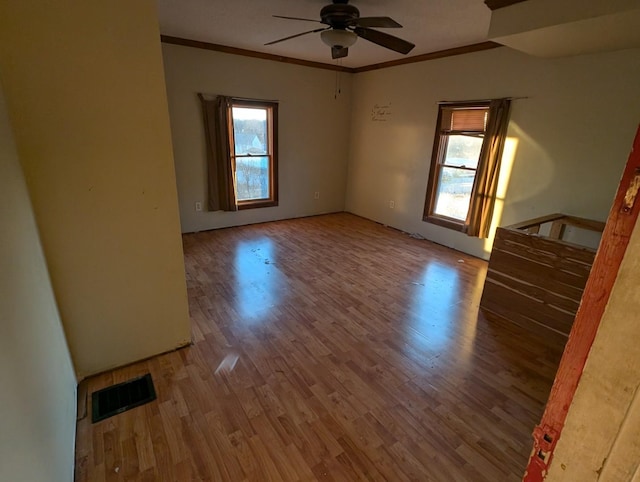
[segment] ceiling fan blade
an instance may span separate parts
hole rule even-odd
[[[402,28],[402,26],[394,20],[389,17],[360,17],[354,21],[352,25],[355,26],[368,28],[372,27],[383,28]]]
[[[277,15],[273,15],[273,17],[278,18],[303,21],[308,21],[320,23],[325,23],[321,21],[316,19],[311,19],[295,17],[283,16]]]
[[[331,52],[332,50],[332,59],[337,59],[347,57],[348,53],[348,48],[332,47]]]
[[[331,27],[323,27],[321,28],[320,28],[308,31],[293,35],[273,41],[263,44],[266,46],[271,45],[291,39],[312,33],[314,33],[322,31],[327,29]]]
[[[414,44],[394,36],[368,28],[360,27],[355,27],[354,32],[360,37],[371,42],[394,51],[404,54],[406,54],[412,50],[415,46]]]

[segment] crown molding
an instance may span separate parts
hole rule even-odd
[[[356,68],[352,68],[282,56],[216,44],[177,37],[161,35],[161,42],[168,44],[178,45],[261,59],[316,68],[349,73],[358,73],[413,63],[422,62],[481,51],[501,47],[501,44],[489,41],[418,55],[395,60]]]
[[[448,49],[433,52],[386,62],[361,67],[353,69],[354,74],[368,71],[382,69],[402,65],[439,59],[453,56],[465,54],[501,47],[503,46],[495,42],[488,41],[484,42]]]
[[[354,69],[326,63],[309,61],[271,54],[216,44],[171,36],[161,35],[161,42],[169,44],[186,46],[196,48],[261,59],[279,62],[329,70],[353,73]]]
[[[485,2],[486,6],[492,10],[496,10],[502,8],[507,7],[514,4],[522,2],[526,0],[485,0]]]

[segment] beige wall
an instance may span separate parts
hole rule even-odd
[[[16,140],[61,315],[79,378],[174,348],[189,341],[189,324],[167,104],[154,0],[72,1],[41,2],[42,1],[4,2],[0,8],[0,69]]]
[[[640,442],[638,435],[640,428],[640,347],[640,323],[637,315],[640,311],[640,291],[638,287],[638,273],[640,269],[640,223],[637,223],[629,244],[591,351],[572,404],[549,471],[548,481],[599,481],[606,482],[637,481],[640,476],[637,469],[640,465]]]
[[[0,89],[0,221],[1,229],[0,244],[0,480],[16,482],[49,481],[53,482],[72,481],[73,477],[76,402],[75,394],[76,380],[56,305],[25,183],[18,159],[6,111],[4,96]]]
[[[358,74],[354,77],[351,138],[346,209],[352,212],[411,233],[418,233],[432,240],[479,257],[489,257],[491,243],[423,222],[422,216],[439,100],[483,99],[508,96],[528,98],[513,101],[508,145],[502,179],[508,182],[503,202],[498,202],[494,224],[506,225],[543,215],[559,212],[600,220],[606,218],[635,130],[640,104],[637,87],[640,82],[640,49],[552,60],[533,58],[506,48]],[[391,114],[386,122],[372,121],[370,113],[375,104],[390,104]],[[389,200],[395,201],[395,209],[389,209]]]
[[[538,0],[534,2],[520,2],[507,8],[501,8],[492,12],[488,39],[535,56],[546,57],[559,57],[640,47],[640,38],[637,27],[640,22],[640,3],[636,0],[610,0],[604,1],[576,0]]]
[[[187,232],[344,210],[349,131],[349,119],[351,74],[341,74],[342,94],[334,98],[336,72],[226,54],[187,47],[162,44],[172,131],[182,230]],[[206,159],[201,107],[196,95],[198,92],[279,101],[279,206],[228,213],[222,212],[195,212],[195,202],[202,202],[206,207]],[[314,200],[315,191],[320,192],[320,199]]]

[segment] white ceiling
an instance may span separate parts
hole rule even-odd
[[[157,0],[161,34],[306,60],[334,64],[329,47],[322,43],[318,32],[269,46],[263,44],[277,39],[321,27],[319,23],[279,19],[271,16],[278,15],[318,19],[321,8],[332,1],[325,0]],[[403,29],[379,29],[412,42],[417,46],[406,56],[413,56],[486,41],[491,15],[490,9],[484,4],[484,0],[351,0],[350,4],[359,8],[361,17],[378,16],[388,16],[403,25]],[[357,43],[349,49],[349,57],[340,60],[342,66],[354,68],[398,59],[406,57],[359,38]]]

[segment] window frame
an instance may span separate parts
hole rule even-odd
[[[227,111],[227,117],[229,136],[229,150],[231,166],[233,173],[234,188],[236,195],[236,205],[239,210],[278,206],[278,102],[232,98]],[[267,111],[267,154],[258,156],[244,155],[237,156],[235,150],[235,137],[233,113],[233,107],[244,108],[252,108],[263,109]],[[237,199],[236,158],[243,158],[245,157],[267,157],[269,160],[269,197],[264,199],[254,199],[241,201]]]
[[[491,113],[491,100],[486,101],[460,102],[449,102],[439,104],[430,167],[423,217],[423,221],[441,226],[456,231],[465,232],[469,221],[469,211],[465,220],[461,220],[440,214],[435,213],[439,181],[444,167],[453,167],[458,169],[475,171],[474,180],[471,192],[470,205],[475,194],[475,186],[482,156],[480,155],[475,169],[458,166],[447,166],[444,162],[450,134],[443,134],[441,126],[444,109],[487,109],[489,117]],[[485,147],[486,137],[484,136],[488,122],[488,117],[483,134],[483,142],[481,152]]]

